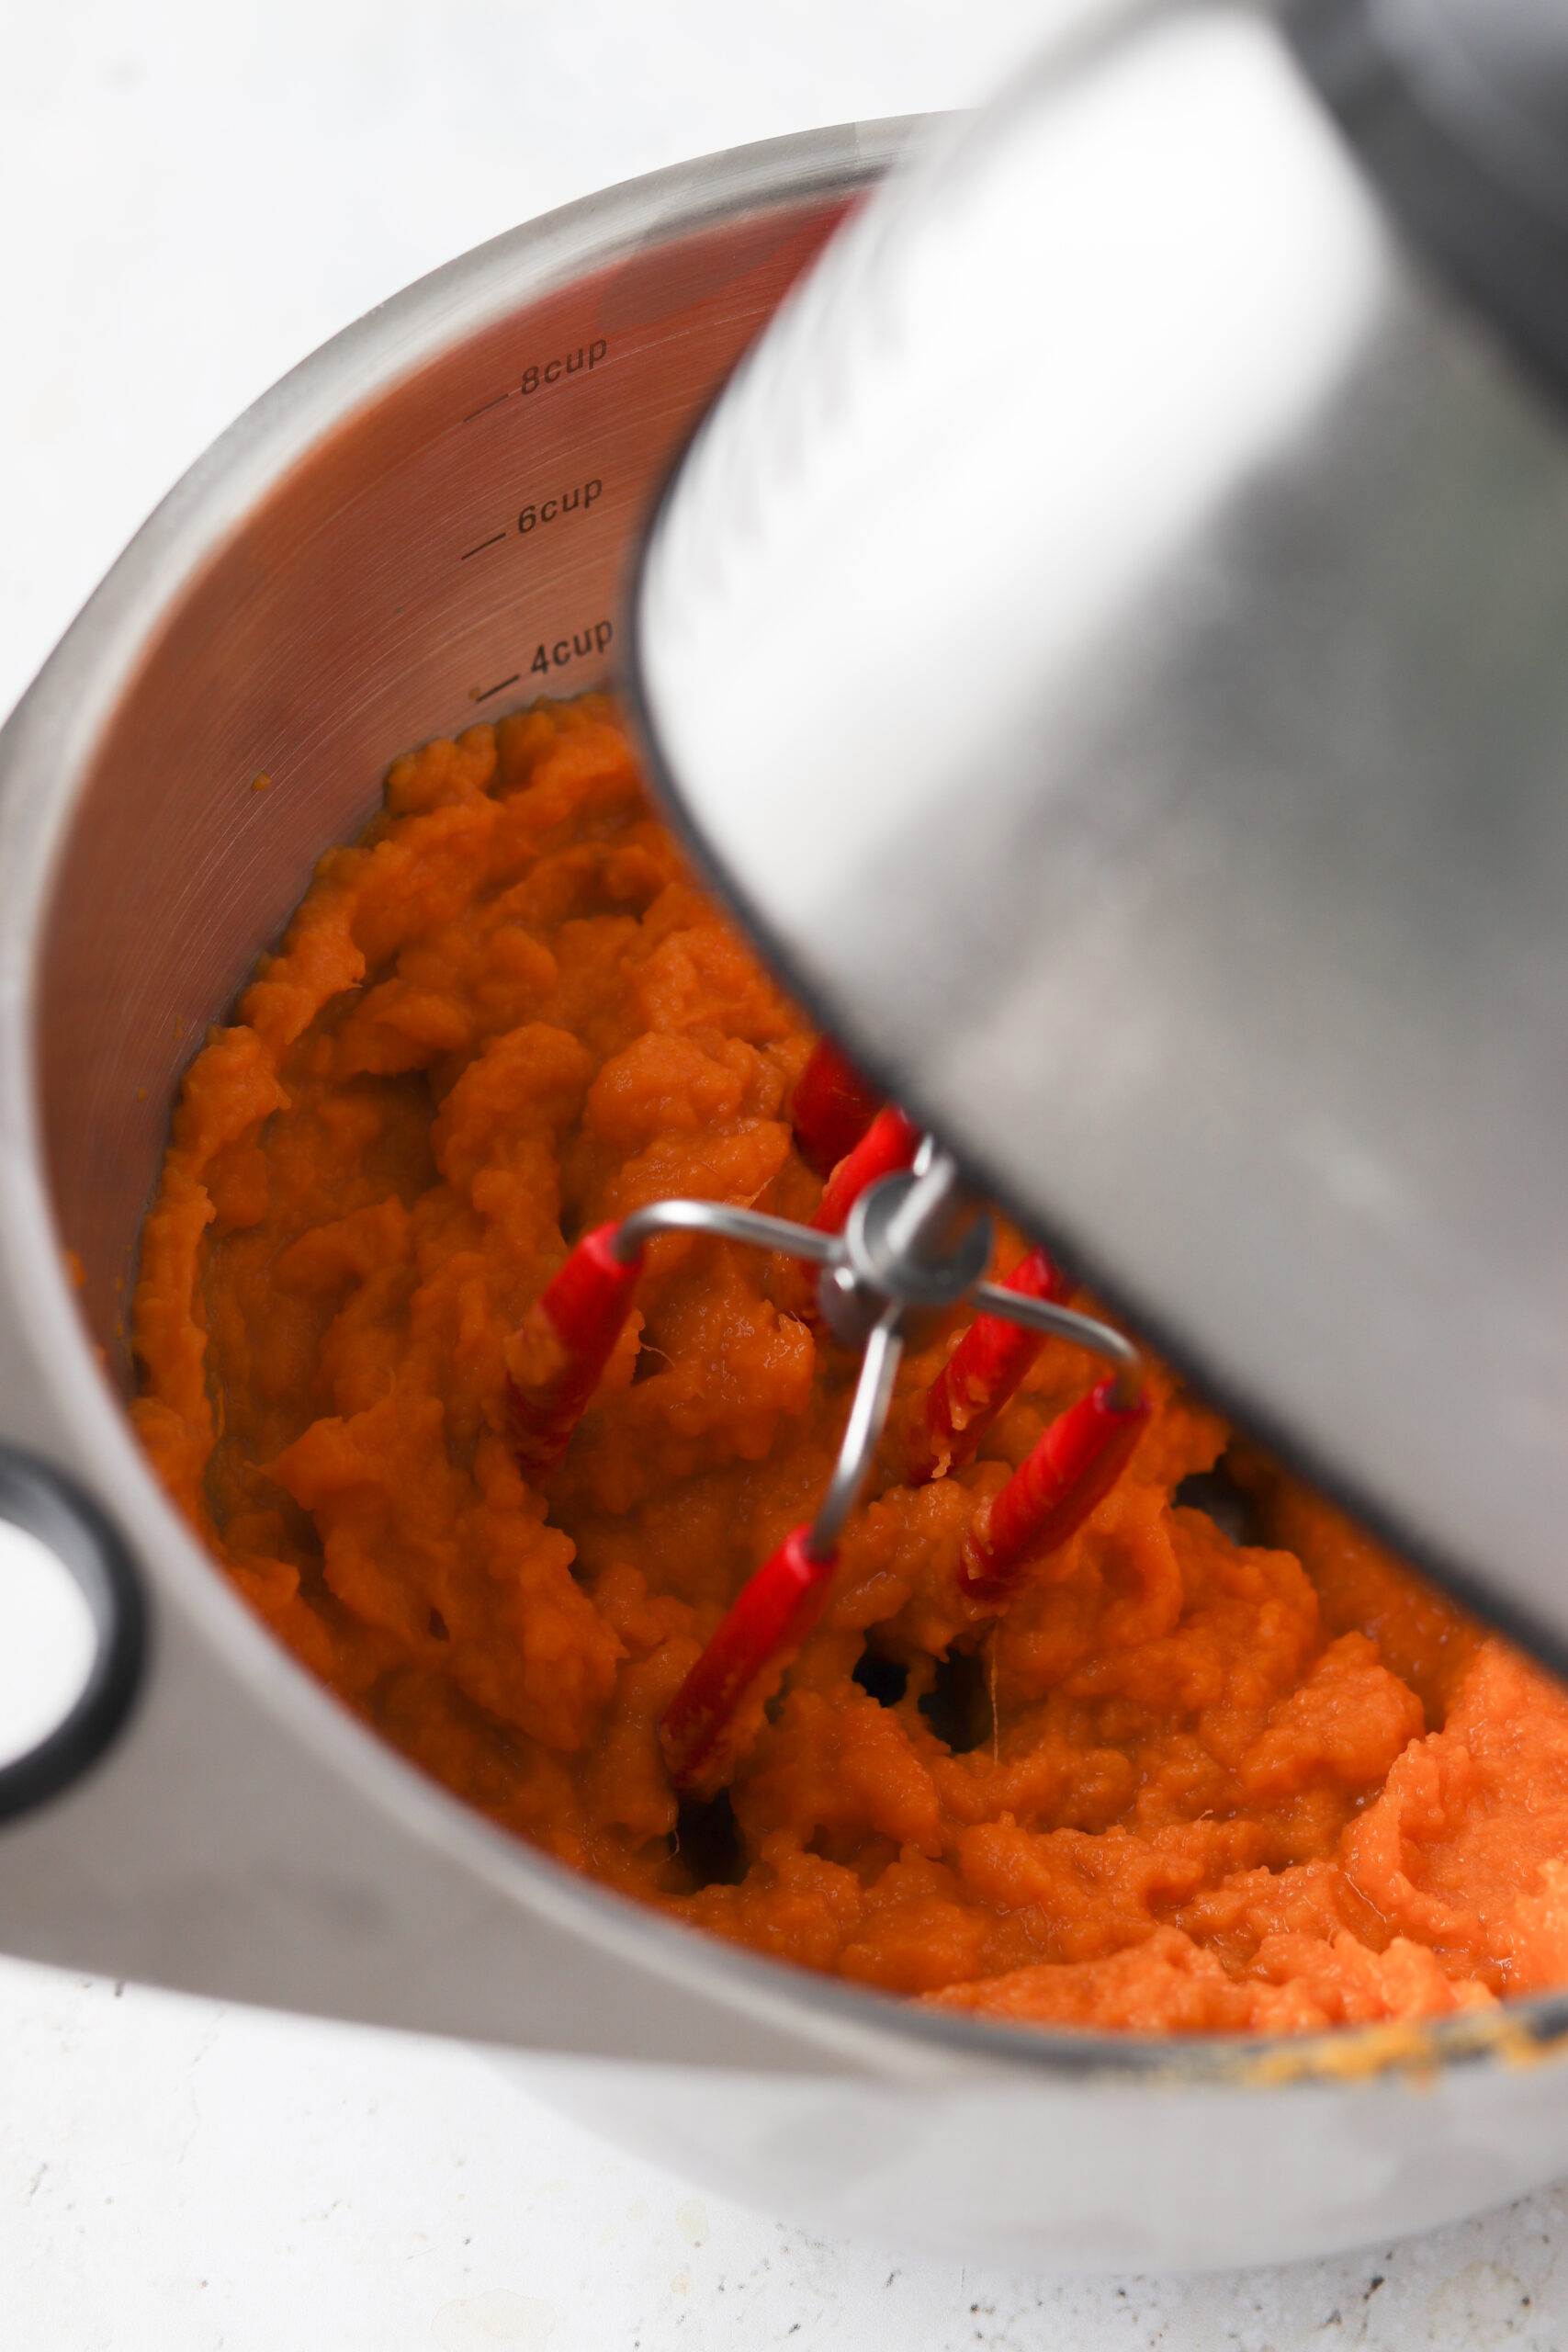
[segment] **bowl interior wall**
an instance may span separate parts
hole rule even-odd
[[[665,238],[537,299],[432,357],[347,417],[257,503],[180,597],[149,646],[90,762],[57,873],[45,936],[39,1036],[44,1131],[59,1230],[84,1266],[83,1306],[113,1374],[130,1385],[126,1317],[141,1223],[157,1177],[179,1074],[300,898],[321,850],[354,834],[375,809],[387,764],[401,751],[551,695],[570,695],[614,682],[622,582],[642,519],[691,424],[842,212],[843,199],[815,197]]]

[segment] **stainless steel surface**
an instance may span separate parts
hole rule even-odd
[[[866,1338],[862,1368],[834,1470],[813,1521],[805,1546],[808,1556],[819,1561],[830,1556],[844,1524],[858,1501],[887,1419],[903,1348],[901,1310],[894,1306],[884,1313]]]
[[[982,1310],[1049,1336],[1061,1337],[1112,1363],[1121,1370],[1135,1373],[1141,1364],[1137,1349],[1120,1333],[1100,1320],[1048,1301],[1029,1297],[989,1283],[978,1284],[972,1295],[974,1304]]]
[[[1206,1385],[1482,1606],[1568,1665],[1568,454],[1562,424],[1400,244],[1263,10],[1199,1],[1122,10],[1026,77],[906,190],[879,200],[765,337],[700,435],[649,551],[636,617],[646,729],[713,871],[849,1047],[1038,1231]]]
[[[885,1230],[888,1262],[908,1279],[927,1271],[936,1279],[948,1275],[963,1258],[964,1245],[978,1233],[988,1253],[991,1233],[990,1219],[951,1154],[938,1148],[933,1149],[893,1210]]]
[[[1557,2068],[1510,2075],[1492,2066],[1450,2070],[1433,2087],[1422,2135],[1423,2094],[1382,2078],[1260,2088],[1142,2084],[1101,2078],[1089,2091],[1061,2077],[931,2086],[914,2094],[840,2079],[678,2073],[671,2068],[510,2060],[523,2083],[567,2114],[714,2188],[816,2222],[829,2236],[880,2239],[896,2256],[990,2245],[1043,2270],[1151,2272],[1291,2258],[1332,2245],[1375,2245],[1471,2199],[1500,2202],[1526,2165],[1560,2162],[1562,2082]],[[1462,2337],[1446,2337],[1438,2320],[1433,2340],[1442,2352],[1461,2352]],[[1325,2315],[1323,2337],[1332,2346],[1337,2331]]]
[[[121,1387],[123,1283],[178,1068],[299,895],[319,849],[356,825],[392,752],[532,694],[536,648],[566,690],[603,676],[621,640],[596,642],[641,505],[690,419],[854,189],[884,166],[899,131],[830,132],[700,164],[581,205],[439,272],[327,348],[238,424],[152,520],[79,620],[0,741],[0,1435],[76,1474],[123,1534],[149,1596],[152,1657],[137,1714],[95,1775],[0,1834],[0,1944],[69,1966],[547,2052],[548,2094],[607,2132],[745,2197],[897,2241],[1077,2268],[1255,2261],[1418,2227],[1504,2199],[1568,2165],[1568,2106],[1555,2056],[1568,2003],[1550,2001],[1445,2026],[1258,2046],[1008,2033],[773,1966],[633,1908],[491,1829],[376,1742],[268,1638],[165,1502],[129,1432]],[[584,369],[525,396],[524,370],[581,348]],[[537,521],[551,496],[597,479],[593,503]],[[61,1256],[77,1249],[87,1278],[79,1301]]]
[[[645,1240],[664,1230],[702,1233],[824,1263],[835,1254],[836,1238],[782,1217],[705,1200],[670,1198],[632,1212],[622,1223],[610,1245],[611,1255],[628,1264]]]
[[[993,1224],[989,1212],[976,1207],[966,1188],[955,1186],[956,1166],[945,1153],[937,1153],[926,1170],[889,1175],[866,1189],[852,1205],[841,1238],[841,1273],[862,1295],[868,1313],[877,1313],[889,1299],[912,1308],[941,1308],[959,1302],[982,1276],[990,1255]]]

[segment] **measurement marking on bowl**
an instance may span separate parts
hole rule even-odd
[[[586,370],[591,371],[608,355],[608,342],[604,339],[596,339],[588,345],[579,345],[575,356],[569,353],[546,363],[531,365],[525,368],[518,390],[524,397],[529,396],[542,386],[552,385],[563,377],[584,371],[584,355],[586,350]]]
[[[525,367],[515,390],[525,399],[543,387],[549,387],[575,374],[591,372],[608,356],[608,339],[598,338],[588,344],[579,345],[574,353],[566,353],[544,362],[534,362]],[[466,413],[462,421],[467,424],[490,412],[513,395],[509,386],[472,411]]]
[[[614,639],[613,622],[607,617],[551,641],[541,639],[528,666],[530,673],[548,677],[553,670],[564,669],[592,652],[603,654]],[[469,700],[477,705],[519,683],[523,673],[517,672],[489,687],[469,689]]]
[[[604,494],[604,482],[595,476],[541,500],[537,498],[524,505],[518,514],[516,528],[519,537],[526,537],[555,521],[575,514],[586,514]],[[511,537],[510,526],[491,535],[460,555],[461,563]]]
[[[552,668],[561,669],[592,651],[603,652],[613,639],[613,624],[607,617],[582,630],[573,632],[570,638],[562,637],[549,645],[540,642],[529,665],[530,673],[547,675]]]
[[[572,487],[541,502],[525,504],[520,512],[518,525],[519,533],[525,536],[536,528],[576,511],[586,512],[603,493],[603,481],[592,477],[584,483]]]

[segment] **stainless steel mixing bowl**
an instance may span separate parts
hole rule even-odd
[[[49,1750],[0,1772],[0,1943],[12,1952],[209,1994],[460,2035],[511,2050],[536,2089],[607,2132],[723,2189],[834,2229],[1042,2267],[1153,2268],[1280,2258],[1410,2230],[1507,2198],[1568,2165],[1568,2099],[1557,2064],[1568,1998],[1452,2024],[1264,2045],[1013,2033],[915,2009],[694,1937],[574,1877],[488,1826],[379,1744],[271,1642],[164,1499],[130,1434],[123,1312],[179,1069],[304,890],[315,855],[366,819],[389,758],[425,736],[615,676],[618,587],[641,516],[689,424],[857,190],[886,168],[908,126],[827,130],[708,160],[585,201],[454,263],[346,332],[259,402],[173,492],[111,572],[0,737],[0,1515],[40,1532],[81,1577],[101,1628],[98,1676]]]

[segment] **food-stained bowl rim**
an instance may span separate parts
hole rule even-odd
[[[177,483],[132,540],[71,627],[0,734],[0,1131],[14,1140],[0,1155],[0,1266],[33,1344],[46,1399],[99,1501],[211,1645],[323,1763],[529,1909],[660,1976],[694,1981],[732,2012],[792,2022],[819,2044],[824,2073],[846,2061],[875,2077],[963,2081],[976,2075],[1268,2089],[1403,2075],[1425,2081],[1449,2064],[1524,2064],[1568,2053],[1568,1991],[1433,2022],[1337,2029],[1303,2037],[1148,2036],[1019,2027],[933,2009],[764,1958],[675,1923],[575,1873],[486,1821],[350,1716],[253,1614],[166,1499],[97,1363],[67,1280],[43,1151],[36,997],[55,876],[81,787],[123,695],[172,613],[258,508],[325,437],[509,312],[646,247],[750,212],[852,195],[880,178],[921,123],[919,118],[821,130],[718,153],[603,191],[485,243],[404,289],[323,345],[246,411]]]

